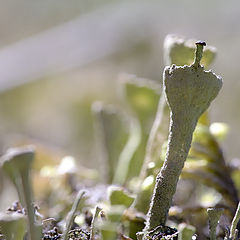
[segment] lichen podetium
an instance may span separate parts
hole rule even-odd
[[[16,186],[21,203],[26,209],[27,213],[28,225],[28,229],[29,239],[34,240],[39,240],[41,235],[41,226],[35,225],[35,216],[34,212],[32,190],[30,178],[31,168],[34,159],[35,153],[35,148],[32,146],[28,146],[24,147],[13,148],[9,149],[5,155],[0,158],[0,165],[4,171],[15,185]]]
[[[205,42],[196,42],[195,60],[191,66],[175,66],[177,65],[168,66],[164,69],[163,78],[164,91],[170,110],[170,123],[167,152],[164,163],[157,177],[155,186],[149,210],[147,216],[146,225],[144,231],[145,233],[158,226],[159,225],[164,225],[166,221],[168,212],[172,201],[173,196],[176,190],[176,186],[190,148],[192,139],[192,135],[198,120],[202,113],[206,111],[210,104],[217,96],[222,86],[222,78],[211,71],[205,71],[203,66],[200,63]]]

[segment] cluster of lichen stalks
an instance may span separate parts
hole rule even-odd
[[[201,115],[206,111],[210,104],[216,97],[222,86],[222,79],[211,71],[205,71],[203,66],[200,63],[202,57],[204,42],[197,42],[196,45],[195,59],[192,65],[178,66],[174,65],[164,68],[163,81],[164,91],[170,111],[170,123],[167,152],[163,165],[157,177],[150,206],[147,214],[146,225],[142,232],[138,234],[138,239],[148,240],[152,231],[160,228],[165,225],[169,209],[171,205],[173,196],[176,190],[177,183],[181,173],[191,145],[193,132]],[[2,167],[13,182],[17,188],[21,204],[27,208],[28,228],[29,239],[34,240],[40,240],[42,228],[35,223],[32,201],[31,185],[29,180],[30,172],[30,168],[33,160],[34,150],[31,148],[22,148],[24,149],[11,150],[2,158],[1,163]],[[210,209],[208,211],[210,222],[210,240],[216,239],[215,229],[222,210]],[[69,216],[62,239],[66,239],[72,224],[74,215],[78,205],[84,193],[82,191],[77,197]],[[236,225],[240,217],[239,206],[232,224],[230,236],[225,239],[236,239]],[[2,225],[5,234],[7,239],[12,239],[11,233],[8,234],[8,227]],[[20,225],[24,223],[17,221],[23,217],[15,216],[12,222],[18,222]],[[96,218],[100,210],[97,207],[95,216]],[[89,238],[94,239],[92,230]]]

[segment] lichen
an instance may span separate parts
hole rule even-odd
[[[168,146],[165,161],[157,177],[152,199],[147,216],[146,226],[144,231],[146,232],[160,225],[165,224],[173,196],[176,190],[176,186],[190,148],[192,139],[192,135],[198,120],[202,113],[206,111],[210,104],[216,97],[222,86],[222,78],[211,71],[205,71],[203,66],[200,65],[200,61],[202,56],[203,46],[203,42],[196,42],[197,47],[195,54],[195,59],[193,64],[189,66],[177,66],[175,65],[169,66],[164,69],[163,80],[164,89],[166,97],[170,110],[170,125],[168,141]]]

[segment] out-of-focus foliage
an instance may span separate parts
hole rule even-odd
[[[166,65],[176,64],[178,66],[188,65],[192,64],[194,57],[195,46],[194,42],[197,41],[192,39],[186,40],[178,36],[172,35],[168,35],[165,40],[164,44],[165,52],[164,51],[165,57],[164,55]],[[207,46],[204,50],[202,61],[201,61],[203,65],[207,68],[209,67],[215,58],[216,54],[216,48],[211,46]]]
[[[155,115],[161,92],[161,85],[154,82],[150,80],[144,79],[139,79],[134,76],[126,76],[126,78],[123,77],[122,81],[123,87],[123,96],[125,100],[130,107],[132,114],[136,117],[140,124],[141,140],[139,145],[131,160],[129,165],[129,169],[128,178],[139,175],[141,167],[143,163],[144,158],[146,149],[146,145],[149,134],[150,128],[152,125]]]
[[[119,161],[119,157],[126,143],[128,138],[130,138],[130,122],[129,124],[130,119],[119,111],[118,111],[112,106],[105,106],[99,102],[95,102],[92,108],[95,121],[95,127],[96,143],[99,153],[100,173],[103,179],[107,183],[112,183],[114,175]]]
[[[0,218],[0,229],[1,233],[5,236],[7,240],[22,240],[25,234],[26,228],[25,216],[19,213],[5,214],[1,213]],[[0,238],[1,240],[1,235]]]

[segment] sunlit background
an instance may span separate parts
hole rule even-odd
[[[52,151],[60,155],[70,154],[76,157],[83,165],[94,166],[96,155],[94,151],[91,105],[96,100],[118,104],[119,100],[118,77],[120,73],[129,73],[161,82],[163,67],[163,39],[169,33],[179,34],[191,38],[201,39],[214,46],[218,49],[217,59],[212,67],[216,73],[221,75],[224,80],[224,87],[219,96],[211,107],[211,120],[229,123],[230,131],[223,148],[228,159],[239,157],[240,124],[239,98],[240,86],[239,50],[240,36],[239,22],[240,16],[240,1],[208,0],[197,1],[187,0],[149,1],[135,0],[131,1],[91,0],[47,0],[43,1],[9,0],[0,2],[0,133],[0,152],[4,153],[7,148],[25,143],[37,144],[47,151]]]

